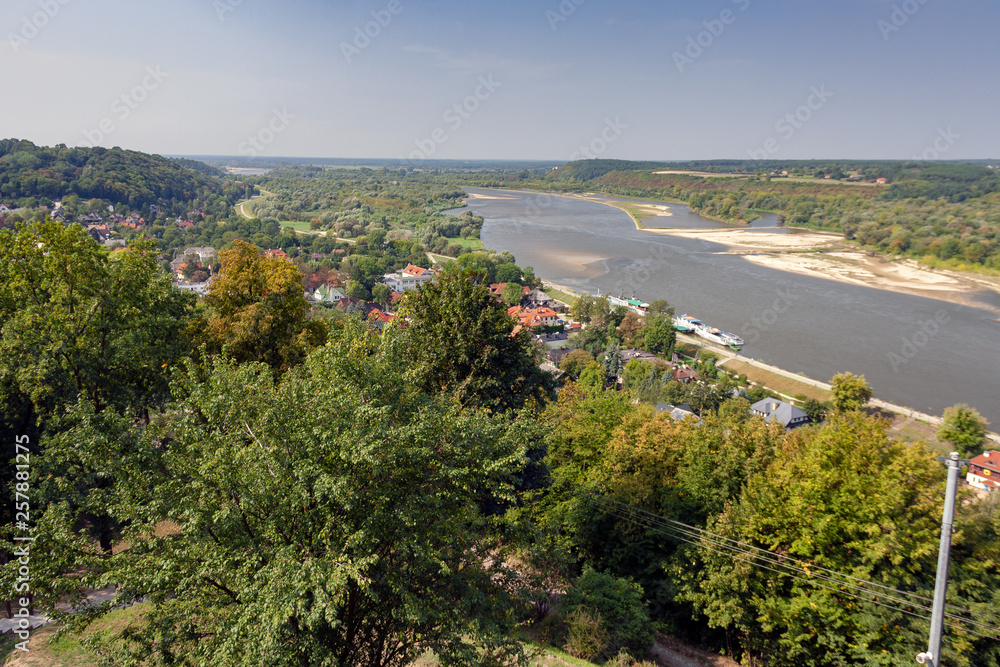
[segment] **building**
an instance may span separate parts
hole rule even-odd
[[[287,254],[284,250],[280,249],[270,249],[265,252],[265,256],[270,259],[282,259],[288,261],[290,261]]]
[[[347,298],[346,294],[336,287],[328,285],[322,285],[309,295],[310,300],[319,303],[329,303],[336,304]]]
[[[971,459],[966,479],[971,486],[988,491],[1000,490],[1000,451],[991,450]]]
[[[411,264],[400,271],[383,275],[383,281],[390,286],[393,292],[401,293],[408,290],[416,289],[434,280],[435,274],[432,270],[419,267]]]
[[[805,411],[786,402],[777,399],[767,398],[751,405],[751,411],[755,414],[763,417],[767,423],[778,422],[787,429],[790,429],[809,424],[811,420]]]
[[[518,319],[521,326],[527,328],[533,328],[545,326],[555,326],[561,324],[561,320],[556,312],[548,308],[532,308],[526,309],[519,306],[513,306],[507,309],[508,314]]]

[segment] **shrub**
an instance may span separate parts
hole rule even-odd
[[[643,656],[652,644],[654,638],[650,620],[642,598],[642,590],[640,586],[628,579],[615,577],[611,574],[598,572],[588,566],[567,593],[563,603],[563,608],[571,618],[578,609],[587,609],[589,613],[602,619],[607,636],[606,646],[600,657],[608,658],[623,649],[633,656]]]
[[[566,618],[568,629],[568,637],[564,647],[567,652],[575,657],[587,660],[596,658],[605,652],[609,644],[607,632],[604,628],[600,614],[592,613],[585,607],[577,607]]]

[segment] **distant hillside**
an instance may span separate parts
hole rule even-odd
[[[45,205],[54,200],[74,195],[82,200],[99,199],[115,205],[126,205],[133,209],[163,202],[188,202],[210,194],[221,194],[223,190],[222,172],[212,167],[189,160],[174,160],[133,151],[99,148],[39,147],[28,141],[9,139],[0,141],[0,201],[30,208]]]

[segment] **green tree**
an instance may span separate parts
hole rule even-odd
[[[616,378],[621,374],[623,367],[621,357],[621,345],[617,340],[613,340],[606,350],[601,362],[604,368],[605,372],[609,377]]]
[[[308,319],[309,306],[304,297],[301,272],[293,263],[264,257],[255,246],[237,240],[231,249],[220,251],[221,269],[205,299],[209,312],[200,338],[212,353],[225,351],[237,361],[261,361],[276,369],[284,369],[301,362],[308,350],[325,341],[326,327],[322,320]]]
[[[929,597],[932,591],[937,548],[943,470],[925,448],[889,438],[885,421],[851,412],[836,414],[819,429],[799,430],[787,436],[764,473],[751,478],[740,498],[707,524],[709,529],[725,538],[760,549],[762,555],[741,560],[705,539],[671,570],[681,589],[680,599],[693,603],[697,613],[738,641],[746,661],[767,655],[767,663],[776,667],[842,665],[900,665],[912,660],[913,648],[923,643],[927,626],[902,612],[871,605],[836,588],[811,584],[817,566]],[[795,573],[797,580],[760,567],[769,551],[773,568]]]
[[[34,420],[49,418],[84,395],[98,411],[110,407],[124,414],[145,414],[151,407],[162,404],[170,394],[168,368],[190,349],[184,329],[195,302],[191,294],[173,289],[170,278],[159,273],[152,242],[135,240],[130,251],[110,254],[92,240],[81,226],[47,222],[21,226],[16,232],[0,231],[0,400],[29,402]]]
[[[574,378],[579,378],[583,370],[593,364],[595,360],[593,355],[587,350],[578,348],[570,351],[562,360],[559,365],[560,369],[564,371]]]
[[[350,297],[365,300],[370,299],[370,293],[361,282],[353,279],[346,281],[345,290],[346,295]]]
[[[108,665],[212,664],[217,665],[407,665],[429,648],[447,665],[493,664],[483,655],[517,657],[515,584],[505,564],[510,535],[498,540],[477,507],[480,493],[513,500],[510,472],[523,466],[529,423],[458,406],[447,396],[428,396],[410,381],[403,342],[392,328],[379,336],[358,321],[336,332],[334,344],[319,349],[277,381],[267,365],[217,358],[206,368],[191,367],[178,378],[177,392],[185,398],[158,437],[169,437],[169,447],[154,448],[147,433],[132,432],[131,439],[147,439],[142,463],[114,504],[120,520],[129,524],[129,547],[107,557],[72,539],[75,529],[68,517],[50,517],[48,551],[65,554],[80,568],[80,577],[51,576],[47,590],[39,580],[39,603],[49,610],[68,586],[118,585],[119,600],[149,600],[142,629],[114,629],[100,646]],[[111,609],[82,604],[73,619],[80,627]],[[95,447],[94,456],[101,455],[101,438],[81,439]],[[136,460],[134,453],[123,457],[126,467]]]
[[[508,282],[503,289],[501,298],[508,307],[519,306],[523,298],[523,286],[516,282]]]
[[[382,283],[377,283],[372,289],[372,297],[376,303],[386,306],[390,305],[391,300],[392,290],[388,284]]]
[[[405,295],[399,308],[400,319],[406,322],[407,354],[414,364],[414,372],[419,384],[430,393],[449,393],[463,405],[485,407],[494,410],[520,409],[531,403],[544,404],[550,397],[555,385],[553,377],[538,367],[530,335],[527,331],[512,333],[517,320],[507,315],[505,306],[494,299],[484,284],[476,282],[467,270],[441,275],[438,280]]]
[[[936,432],[939,438],[950,443],[964,456],[975,456],[982,452],[986,439],[987,421],[980,415],[978,411],[966,404],[960,403],[945,410],[943,422]]]
[[[598,393],[603,392],[606,387],[607,381],[607,376],[603,365],[595,361],[581,371],[580,375],[579,384],[587,393],[592,395]]]
[[[655,315],[651,314],[646,316],[646,325],[644,329],[643,345],[645,350],[668,358],[673,352],[676,341],[676,332],[670,316],[666,314]]]
[[[835,375],[831,380],[832,390],[832,402],[836,411],[843,412],[862,409],[871,399],[873,394],[873,389],[866,381],[864,375],[856,376],[848,372]]]

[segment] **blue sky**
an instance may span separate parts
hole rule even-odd
[[[1000,158],[1000,42],[993,33],[1000,22],[1000,4],[992,0],[713,0],[707,1],[487,0],[289,0],[282,3],[250,0],[5,0],[0,10],[0,86],[5,98],[0,134],[45,144],[106,145],[166,154],[411,158],[568,160],[582,155],[629,159],[786,158]]]

